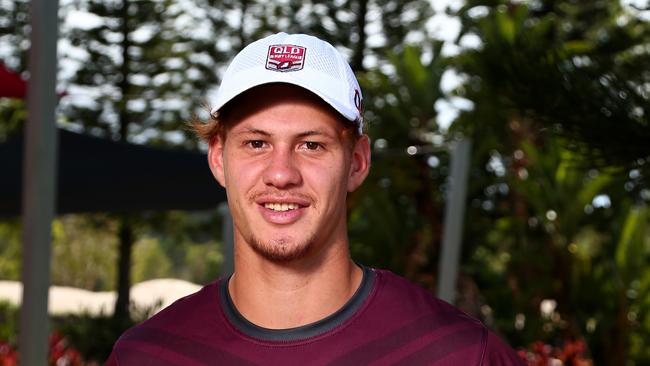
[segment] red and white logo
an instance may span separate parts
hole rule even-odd
[[[266,69],[274,71],[284,72],[293,71],[298,71],[303,69],[306,51],[305,47],[285,44],[287,45],[273,45],[269,46],[269,49],[266,62]]]

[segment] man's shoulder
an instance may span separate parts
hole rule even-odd
[[[202,287],[199,291],[180,298],[148,319],[139,324],[131,329],[147,327],[166,328],[170,326],[177,329],[181,319],[186,322],[197,317],[203,317],[208,312],[214,312],[219,308],[214,305],[218,303],[218,281]]]
[[[137,364],[136,360],[140,357],[148,358],[165,352],[165,348],[172,345],[181,346],[190,344],[201,337],[219,319],[218,281],[203,287],[197,292],[181,298],[148,319],[132,327],[123,333],[114,345],[111,355],[106,364],[111,365],[123,364],[127,360],[127,364]]]
[[[414,343],[427,339],[425,346],[410,359],[415,364],[425,364],[425,361],[440,358],[450,362],[446,364],[507,365],[524,365],[514,351],[480,321],[435,296],[430,292],[404,278],[384,270],[375,270],[379,280],[376,293],[377,309],[383,309],[381,314],[374,315],[383,317],[383,321],[400,326],[396,329],[402,339],[412,339]]]
[[[431,292],[405,278],[386,270],[375,269],[379,279],[378,290],[381,301],[389,303],[386,305],[411,315],[416,314],[429,314],[434,313],[444,316],[458,317],[460,319],[482,327],[482,323],[445,301],[438,298]]]

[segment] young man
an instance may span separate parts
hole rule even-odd
[[[208,163],[217,181],[226,188],[235,234],[235,269],[234,273],[173,304],[142,324],[127,331],[116,344],[107,364],[114,365],[364,365],[368,364],[437,365],[520,365],[520,361],[514,353],[480,323],[392,273],[362,266],[353,262],[349,254],[347,233],[346,196],[362,184],[370,169],[370,150],[368,138],[363,132],[362,97],[358,83],[346,61],[331,45],[314,37],[280,33],[252,43],[237,55],[225,73],[209,123],[196,126],[199,134],[209,143]]]

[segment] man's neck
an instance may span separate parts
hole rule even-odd
[[[361,269],[349,258],[347,244],[332,248],[320,258],[289,263],[273,263],[256,255],[244,242],[243,245],[237,245],[235,261],[235,272],[230,280],[228,289],[233,302],[238,311],[249,321],[261,327],[271,329],[284,329],[297,327],[315,322],[328,316],[344,306],[360,285],[363,274]]]

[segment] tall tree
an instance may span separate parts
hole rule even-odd
[[[238,21],[240,45],[244,45],[270,32],[304,33],[311,34],[326,40],[338,47],[348,55],[352,68],[356,71],[365,71],[367,61],[374,65],[378,60],[388,62],[387,57],[389,53],[400,49],[406,44],[426,44],[425,24],[432,12],[429,2],[420,0],[397,1],[393,0],[339,0],[331,2],[305,1],[291,0],[287,2],[274,3],[250,1],[233,2],[232,8],[239,17]]]
[[[470,99],[479,101],[475,114],[482,113],[484,124],[492,122],[501,123],[505,114],[519,113],[518,117],[536,121],[534,128],[552,128],[556,134],[569,137],[574,148],[609,166],[646,169],[650,150],[645,142],[650,136],[649,122],[650,76],[646,66],[650,63],[650,53],[645,46],[650,42],[650,25],[633,10],[617,1],[580,2],[570,1],[542,1],[530,4],[500,0],[486,5],[484,1],[469,1],[459,13],[464,25],[461,37],[471,35],[480,39],[480,45],[476,49],[468,50],[456,59],[458,69],[470,78],[463,91]]]
[[[88,0],[79,2],[76,11],[91,15],[94,24],[74,25],[64,28],[63,38],[69,40],[71,47],[62,52],[63,62],[77,63],[79,67],[73,77],[66,81],[70,86],[70,95],[62,110],[67,122],[93,134],[106,136],[116,140],[160,144],[194,146],[193,139],[177,136],[185,130],[180,127],[200,109],[206,97],[206,90],[216,84],[217,57],[210,28],[197,30],[192,8],[185,8],[170,0],[157,2],[134,0],[104,2]]]
[[[70,96],[62,109],[67,123],[77,128],[123,142],[195,146],[195,140],[183,135],[189,133],[183,126],[203,103],[207,89],[216,83],[214,45],[211,41],[213,34],[205,34],[193,29],[196,25],[189,9],[171,1],[122,0],[109,2],[88,0],[78,2],[75,11],[87,13],[94,24],[72,25],[64,29],[63,37],[70,40],[70,49],[63,53],[64,62],[76,62],[79,66],[72,78],[68,79]],[[115,318],[121,321],[128,318],[131,258],[132,246],[135,240],[134,225],[137,225],[137,215],[124,213],[119,219],[118,295],[115,308]]]
[[[646,69],[650,56],[647,47],[650,26],[617,1],[581,2],[568,1],[529,2],[493,1],[468,1],[460,13],[463,24],[462,36],[479,38],[478,47],[466,50],[453,60],[454,67],[464,75],[466,82],[456,93],[473,101],[474,109],[462,115],[454,127],[474,138],[475,144],[473,179],[470,188],[471,206],[466,236],[471,247],[467,268],[487,289],[484,293],[496,319],[517,342],[533,340],[523,334],[532,331],[540,338],[586,337],[597,364],[614,365],[629,356],[631,361],[647,362],[648,353],[638,352],[647,331],[635,327],[638,310],[647,308],[646,301],[631,301],[625,293],[629,291],[647,293],[644,279],[648,272],[633,264],[634,274],[624,268],[627,258],[648,258],[647,250],[639,249],[647,236],[647,197],[648,137],[649,75]],[[545,319],[538,309],[555,301],[557,306]],[[627,341],[634,332],[640,332],[635,345]]]

